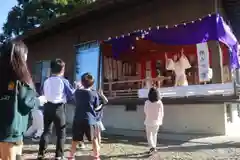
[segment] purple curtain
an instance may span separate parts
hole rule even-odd
[[[213,15],[209,15],[201,19],[188,23],[179,25],[171,28],[161,27],[157,27],[150,29],[144,30],[140,30],[123,37],[116,38],[106,41],[106,43],[110,43],[112,46],[113,53],[115,57],[124,52],[128,50],[135,45],[136,37],[144,36],[144,39],[152,41],[159,44],[178,45],[192,45],[205,42],[212,40],[220,41],[228,46],[231,52],[230,58],[231,64],[231,68],[239,68],[239,64],[237,52],[238,48],[238,43],[236,38],[232,32],[230,28],[224,21],[222,17],[218,13]]]

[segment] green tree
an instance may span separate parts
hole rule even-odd
[[[0,46],[5,42],[10,39],[9,38],[9,37],[4,34],[0,34]]]
[[[22,34],[27,31],[40,26],[41,25],[46,23],[51,20],[60,16],[65,15],[72,11],[74,9],[88,4],[94,1],[92,0],[18,0],[18,4],[11,9],[8,14],[6,23],[5,23],[3,27],[4,35],[3,37],[8,37],[17,36]]]

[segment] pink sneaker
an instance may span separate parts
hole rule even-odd
[[[93,160],[101,160],[99,156],[93,156]]]
[[[75,160],[75,158],[76,154],[72,155],[71,153],[70,156],[66,159],[71,160]]]
[[[93,160],[100,160],[100,154],[95,154],[94,152],[93,156]]]

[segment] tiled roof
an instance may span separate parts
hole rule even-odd
[[[55,28],[59,28],[76,24],[76,20],[77,22],[79,18],[85,17],[91,14],[92,13],[95,15],[99,15],[99,13],[105,14],[104,13],[107,11],[112,11],[116,9],[116,8],[120,9],[119,8],[131,5],[135,5],[141,2],[145,1],[146,2],[151,0],[96,0],[96,1],[89,5],[82,8],[77,9],[72,12],[71,14],[54,19],[43,25],[39,27],[28,31],[23,35],[16,37],[16,39],[20,39],[23,40],[34,37],[35,36],[40,34],[44,34],[44,33],[52,30]]]
[[[226,13],[226,15],[230,23],[234,33],[238,39],[239,41],[240,37],[240,0],[222,0],[223,4],[222,4],[224,9]]]

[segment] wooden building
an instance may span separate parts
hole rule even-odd
[[[84,8],[75,11],[71,14],[52,21],[19,37],[25,41],[29,48],[29,64],[31,67],[35,81],[40,83],[49,73],[49,65],[48,61],[55,58],[62,58],[66,63],[66,75],[69,80],[73,81],[79,76],[76,72],[77,67],[76,60],[79,55],[79,46],[83,46],[88,47],[102,42],[110,37],[119,36],[130,33],[136,30],[157,26],[173,26],[177,24],[194,21],[210,14],[219,13],[228,22],[233,24],[238,23],[235,14],[228,8],[240,6],[236,0],[236,5],[232,5],[235,1],[225,0],[210,0],[206,1],[198,0],[186,1],[188,0],[170,0],[166,1],[152,0],[99,0],[94,3]],[[165,116],[164,120],[163,131],[173,132],[207,134],[229,134],[236,132],[235,127],[240,125],[238,122],[239,118],[237,113],[238,109],[237,101],[238,97],[235,93],[227,96],[210,96],[202,98],[196,97],[167,98],[163,99],[165,106]],[[105,111],[104,122],[107,128],[127,130],[144,130],[143,119],[143,109],[144,99],[136,98],[131,90],[131,95],[117,97],[113,94],[108,96],[112,98],[109,104]],[[224,53],[229,56],[225,46],[216,41],[209,41],[208,46],[211,51],[211,59],[213,59],[211,66],[213,73],[212,83],[224,83],[224,65],[223,61]],[[100,61],[103,53],[111,52],[107,46],[100,48],[101,54],[88,62],[85,61],[85,66],[90,66],[95,69],[95,74],[98,81],[98,86],[102,86],[104,82],[104,78],[99,78],[100,69],[97,69],[96,62]],[[148,44],[144,43],[140,40],[137,49],[147,51],[158,48],[152,44]],[[185,46],[187,52],[193,52],[192,47]],[[172,52],[179,50],[179,47],[171,47]],[[72,112],[69,108],[69,118],[72,119]],[[229,72],[229,77],[228,81],[232,82],[231,73]],[[141,84],[135,83],[136,85],[141,87]],[[128,59],[128,55],[123,58]],[[35,69],[38,67],[44,69]],[[134,67],[136,71],[137,65]],[[231,120],[228,122],[229,116]],[[109,88],[109,83],[106,88]]]

